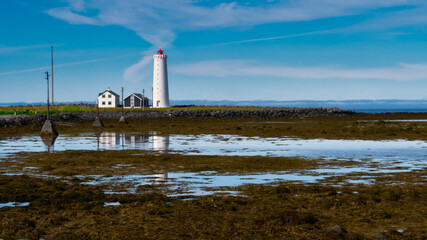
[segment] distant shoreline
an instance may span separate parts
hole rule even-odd
[[[171,104],[175,106],[193,106],[220,107],[224,106],[233,107],[250,107],[273,108],[315,108],[319,107],[332,108],[336,108],[352,110],[359,113],[393,113],[397,112],[418,113],[423,113],[427,112],[427,100],[422,99],[418,100],[387,99],[379,100],[365,100],[303,100],[285,101],[263,100],[236,101],[226,100],[171,100]],[[41,106],[46,105],[46,102],[24,103],[26,102],[11,102],[9,103],[0,103],[0,107],[19,106],[25,106],[32,105]],[[57,102],[56,105],[60,104],[71,105],[95,105],[95,101],[76,101],[74,102]]]
[[[427,113],[427,108],[421,109],[412,109],[408,108],[410,109],[350,109],[348,110],[352,110],[358,113],[369,113],[373,114],[378,113]]]

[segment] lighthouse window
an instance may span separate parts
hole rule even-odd
[[[104,102],[103,100],[102,105],[105,105],[105,101]]]
[[[111,94],[110,95],[109,93],[108,98],[111,98]]]
[[[109,100],[108,105],[112,105],[112,102],[110,101]]]
[[[105,98],[105,95],[102,95],[102,98]]]

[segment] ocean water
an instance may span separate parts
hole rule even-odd
[[[393,109],[353,109],[349,108],[347,109],[353,110],[359,113],[388,113],[386,112],[395,113],[399,112],[414,113],[426,113],[427,111],[427,109],[413,109],[407,108],[397,109],[399,108]],[[344,106],[343,108],[345,108]]]

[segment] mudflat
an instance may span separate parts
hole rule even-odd
[[[107,133],[102,139],[105,149],[97,150],[68,150],[64,142],[62,150],[34,152],[25,150],[3,155],[0,164],[0,238],[57,239],[67,238],[92,239],[124,238],[129,239],[299,239],[373,239],[383,235],[390,239],[427,239],[427,206],[426,169],[422,155],[396,157],[385,152],[382,159],[375,159],[375,152],[365,157],[318,157],[296,156],[292,157],[274,156],[261,152],[252,156],[243,156],[245,152],[229,152],[226,148],[222,153],[207,155],[203,152],[191,152],[191,139],[203,135],[226,136],[220,139],[227,146],[236,146],[232,142],[255,138],[260,142],[286,138],[301,139],[301,144],[312,144],[311,139],[349,140],[362,141],[384,141],[393,142],[416,141],[423,145],[427,138],[427,114],[396,113],[392,114],[354,114],[339,116],[273,118],[222,118],[202,117],[196,118],[176,117],[129,119],[127,124],[118,124],[118,119],[104,119],[105,128],[93,128],[91,121],[62,116],[55,121],[58,132],[71,141],[82,133],[100,135]],[[0,127],[1,141],[16,141],[26,136],[38,134],[41,126],[38,122],[26,122],[25,124]],[[108,150],[111,144],[133,146],[135,139],[147,133],[152,149],[120,149]],[[169,136],[193,136],[181,140],[181,147],[190,151],[172,151],[164,141]],[[217,179],[241,179],[242,184],[219,184]],[[59,145],[61,140],[43,143],[42,139],[32,138],[38,144]],[[286,179],[288,175],[303,177],[299,180]],[[317,181],[304,181],[304,176],[312,176]],[[285,150],[290,147],[279,143],[276,147]],[[257,176],[261,176],[255,184],[247,184]],[[268,175],[274,176],[269,182],[261,179]],[[195,186],[204,191],[190,191]],[[366,148],[367,152],[377,150]]]

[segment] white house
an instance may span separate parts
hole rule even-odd
[[[103,92],[98,95],[98,104],[99,108],[114,108],[119,107],[120,97],[120,96],[108,88],[107,90]]]

